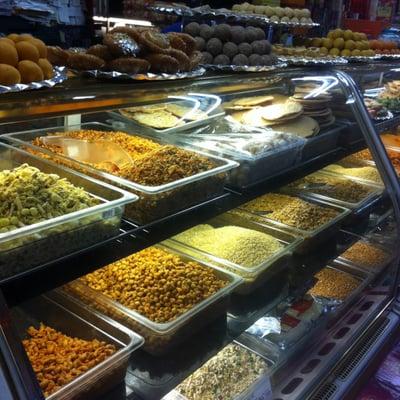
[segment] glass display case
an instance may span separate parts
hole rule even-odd
[[[4,337],[4,346],[23,355],[20,338],[29,355],[16,363],[25,366],[33,381],[30,399],[41,398],[35,375],[47,399],[65,399],[69,396],[109,399],[291,399],[342,399],[351,395],[382,347],[390,342],[399,320],[393,309],[397,293],[399,254],[397,243],[400,212],[400,189],[397,176],[400,136],[379,138],[389,120],[393,123],[397,112],[389,101],[388,114],[380,113],[381,120],[369,116],[362,95],[376,96],[397,72],[393,68],[382,76],[378,70],[360,78],[345,67],[341,70],[295,68],[265,73],[207,75],[198,79],[165,82],[103,83],[75,78],[52,90],[32,92],[29,97],[11,93],[0,97],[0,139],[8,157],[16,154],[18,164],[31,160],[36,166],[47,165],[46,171],[76,177],[88,192],[107,188],[110,198],[102,198],[121,207],[103,210],[103,219],[115,218],[114,231],[54,257],[32,259],[14,274],[0,274],[0,286],[9,308],[3,307],[15,334]],[[83,370],[74,376],[44,377],[29,349],[36,337],[78,337],[91,347],[95,338],[106,347],[108,357],[75,367]]]

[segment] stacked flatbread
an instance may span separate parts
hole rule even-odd
[[[335,122],[335,118],[329,105],[332,101],[332,96],[328,93],[322,93],[314,95],[312,92],[315,91],[315,86],[311,85],[304,85],[296,88],[295,94],[291,98],[292,101],[302,105],[304,111],[304,115],[312,118],[316,120],[321,128],[326,128],[331,125]]]

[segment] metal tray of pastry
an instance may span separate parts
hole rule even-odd
[[[351,181],[364,186],[371,191],[364,199],[357,202],[344,201],[331,196],[314,192],[312,186],[303,188],[299,187],[288,186],[282,189],[283,191],[293,195],[300,194],[304,194],[312,198],[329,202],[352,210],[354,214],[359,214],[366,211],[380,198],[383,192],[383,186],[371,184],[370,182],[359,179],[355,179],[348,177],[344,177],[337,174],[326,171],[318,171],[311,175],[319,177],[333,178],[344,181]]]
[[[28,83],[20,83],[10,86],[0,85],[0,94],[6,93],[19,92],[28,90],[32,90],[44,88],[51,88],[67,79],[66,68],[64,67],[59,67],[55,66],[57,67],[53,67],[54,74],[53,78],[45,80]]]
[[[288,67],[288,64],[284,62],[280,62],[275,64],[266,66],[251,66],[247,65],[243,66],[237,65],[233,65],[211,64],[202,64],[202,66],[208,70],[220,72],[268,72],[277,70]]]
[[[326,66],[326,67],[339,65],[343,65],[348,64],[348,60],[342,57],[318,57],[320,58],[301,56],[279,56],[278,58],[281,62],[286,63],[291,66],[309,66],[314,67],[319,66],[321,67]]]
[[[162,135],[182,132],[187,130],[205,125],[208,125],[225,116],[225,112],[220,109],[221,100],[219,96],[193,93],[188,93],[188,96],[169,96],[167,103],[156,103],[159,105],[173,103],[179,103],[190,110],[177,121],[176,125],[170,128],[159,129],[139,123],[129,116],[128,109],[120,109],[116,111],[109,112],[110,116],[122,122],[135,128],[139,128],[155,135]],[[206,105],[208,109],[203,109],[201,99],[205,98],[212,104]],[[192,119],[191,115],[198,113],[204,117],[200,118]],[[144,107],[137,107],[137,111],[140,112],[140,109],[146,108]]]
[[[173,74],[163,73],[155,73],[147,72],[149,73],[131,74],[123,73],[115,71],[90,70],[82,71],[76,71],[78,74],[92,78],[108,80],[116,80],[149,81],[155,81],[174,80],[181,79],[194,78],[199,77],[205,74],[206,70],[202,66],[195,69],[196,70],[185,72],[177,72]]]
[[[367,63],[375,61],[379,61],[381,59],[380,56],[381,55],[376,55],[372,56],[357,56],[343,57],[350,63]]]
[[[174,255],[186,262],[195,262],[213,270],[216,277],[225,281],[226,285],[211,296],[199,302],[189,309],[168,322],[156,322],[134,310],[125,306],[98,290],[92,289],[79,279],[66,285],[57,291],[79,303],[83,303],[116,320],[143,336],[145,340],[143,349],[154,355],[162,355],[192,335],[217,317],[226,314],[231,293],[241,283],[242,278],[217,266],[197,259],[165,244],[155,246]]]
[[[351,214],[351,210],[347,208],[325,201],[316,199],[300,193],[297,197],[303,200],[317,205],[323,207],[338,210],[338,215],[326,223],[312,230],[305,230],[276,221],[256,213],[250,212],[242,208],[237,208],[244,217],[254,221],[261,225],[273,223],[277,226],[293,234],[297,237],[302,237],[303,240],[294,251],[300,254],[304,254],[310,251],[310,250],[329,238],[339,231],[346,218]]]
[[[34,298],[11,309],[11,316],[16,328],[16,332],[21,340],[27,337],[26,331],[31,326],[38,328],[42,323],[71,337],[76,337],[86,340],[96,339],[116,346],[116,352],[105,359],[100,363],[89,368],[70,382],[60,386],[55,392],[45,399],[52,400],[64,400],[68,399],[83,400],[104,398],[105,394],[119,384],[124,381],[128,365],[128,361],[131,354],[144,344],[143,338],[115,321],[98,313],[81,306],[73,301],[53,291],[47,294]],[[50,352],[48,357],[54,357]]]
[[[287,21],[289,22],[276,21],[262,14],[258,14],[237,12],[223,8],[219,9],[213,9],[207,5],[195,8],[191,8],[184,5],[174,3],[168,4],[162,3],[164,4],[157,4],[147,7],[151,10],[160,13],[171,14],[186,17],[216,19],[225,19],[234,22],[260,22],[276,26],[289,27],[304,27],[309,28],[318,27],[320,24],[313,22],[297,22]]]

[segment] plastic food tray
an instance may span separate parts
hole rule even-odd
[[[347,128],[347,124],[336,123],[333,127],[329,128],[329,130],[325,132],[322,132],[315,136],[307,139],[306,143],[303,148],[302,153],[301,161],[304,162],[336,149],[338,144],[339,136],[342,131]]]
[[[269,394],[268,391],[272,388],[268,387],[270,384],[270,372],[268,372],[272,370],[274,364],[271,360],[267,359],[240,342],[235,340],[233,343],[244,348],[246,350],[259,356],[266,364],[267,369],[266,373],[261,374],[255,381],[242,392],[236,395],[232,398],[227,398],[223,400],[239,400],[260,399],[260,400],[264,399],[263,395],[265,396]],[[188,398],[180,393],[174,389],[162,398],[161,400],[188,400]]]
[[[167,241],[168,245],[194,257],[198,260],[205,260],[237,275],[244,279],[241,285],[236,288],[235,293],[242,294],[247,294],[253,291],[267,281],[267,279],[276,274],[281,273],[291,265],[292,255],[295,250],[302,240],[293,234],[283,230],[273,222],[265,225],[261,225],[255,222],[231,213],[225,213],[213,219],[204,222],[214,227],[232,226],[238,226],[258,231],[275,237],[284,246],[281,250],[253,268],[247,268],[240,265],[218,257],[200,250],[171,238]]]
[[[343,231],[344,235],[341,240],[342,245],[340,249],[341,253],[337,260],[343,264],[348,266],[354,269],[361,270],[362,272],[370,274],[375,277],[392,261],[394,257],[393,253],[391,254],[390,248],[384,246],[371,239],[351,233]],[[353,244],[360,242],[370,245],[379,249],[387,253],[387,257],[385,261],[375,267],[369,267],[353,261],[343,256],[343,253],[348,250]]]
[[[315,176],[326,177],[328,178],[331,177],[345,181],[347,180],[355,182],[368,188],[370,192],[365,198],[355,203],[342,200],[329,196],[313,192],[312,188],[308,189],[294,188],[288,187],[288,193],[291,194],[298,194],[296,193],[304,194],[312,198],[329,202],[347,208],[351,209],[353,213],[358,214],[370,208],[371,205],[374,204],[377,199],[379,199],[383,192],[383,188],[380,186],[371,184],[370,181],[366,181],[361,179],[356,180],[349,177],[343,177],[335,173],[331,173],[327,171],[318,171],[317,173],[311,174]],[[287,189],[282,189],[285,191]]]
[[[56,164],[44,160],[19,149],[13,148],[4,144],[0,144],[0,170],[11,169],[25,163],[37,168],[46,173],[58,174],[61,178],[65,178],[75,185],[83,188],[94,197],[100,199],[101,203],[95,206],[10,231],[0,234],[0,279],[4,279],[26,271],[33,267],[73,252],[87,247],[118,233],[122,215],[125,204],[137,200],[137,196],[88,177]]]
[[[198,140],[193,136],[189,137],[184,137],[180,138],[181,142],[186,145],[207,151],[222,157],[226,157],[240,163],[239,167],[229,171],[227,184],[235,188],[244,189],[259,182],[294,166],[300,162],[302,149],[305,141],[300,139],[297,143],[292,143],[288,146],[265,153],[261,153],[253,156],[250,156],[242,152],[236,152],[223,149],[219,151],[211,150],[207,149],[206,144],[203,140]]]
[[[42,323],[63,333],[70,336],[88,340],[97,339],[116,346],[117,352],[61,388],[47,398],[47,400],[88,399],[102,398],[105,393],[123,381],[125,377],[129,358],[132,352],[140,347],[143,343],[143,338],[114,321],[97,313],[82,307],[77,303],[54,292],[50,292],[48,296],[40,296],[12,309],[11,313],[20,338],[27,338],[26,331],[30,326],[38,327]]]
[[[160,355],[165,353],[204,326],[216,318],[226,313],[229,302],[229,296],[234,289],[240,284],[241,279],[235,275],[205,262],[200,263],[212,269],[217,277],[226,281],[227,285],[216,293],[196,305],[191,309],[169,322],[165,323],[156,323],[135,311],[130,309],[115,301],[98,291],[92,289],[79,280],[77,280],[63,287],[63,293],[68,296],[72,296],[89,305],[99,311],[113,318],[139,333],[145,338],[145,344],[143,349],[154,355]],[[199,262],[193,258],[167,246],[156,245],[157,247],[179,256],[182,260]]]
[[[226,176],[226,172],[239,165],[235,162],[197,151],[196,153],[205,157],[215,163],[216,167],[212,169],[195,175],[158,186],[150,186],[142,185],[100,170],[62,155],[58,155],[43,148],[32,145],[31,141],[36,138],[51,133],[60,132],[69,130],[90,129],[108,131],[114,131],[113,127],[102,123],[91,122],[69,127],[60,127],[34,130],[2,135],[15,146],[24,146],[38,151],[62,164],[65,164],[84,173],[106,181],[140,196],[139,201],[126,207],[125,215],[134,221],[144,224],[161,218],[185,208],[218,196],[223,193]],[[154,142],[165,144],[162,140],[152,138]],[[149,136],[141,135],[147,138]]]
[[[246,210],[239,207],[238,210],[243,213],[244,217],[246,214],[248,219],[257,221],[257,223],[263,226],[267,226],[272,223],[277,227],[292,234],[296,237],[304,238],[295,249],[295,253],[304,254],[308,252],[313,248],[322,242],[328,239],[333,235],[340,230],[341,226],[350,214],[351,210],[325,201],[316,199],[302,194],[296,196],[307,202],[315,204],[319,206],[337,210],[338,211],[338,215],[330,221],[313,230],[309,231],[290,226],[252,212]]]

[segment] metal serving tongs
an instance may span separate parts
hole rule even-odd
[[[81,162],[91,164],[97,164],[105,162],[110,162],[121,168],[128,165],[132,165],[133,161],[129,154],[120,146],[112,141],[100,140],[89,141],[89,140],[78,139],[55,135],[56,136],[44,136],[40,138],[44,145],[59,146],[62,150],[64,155]]]

